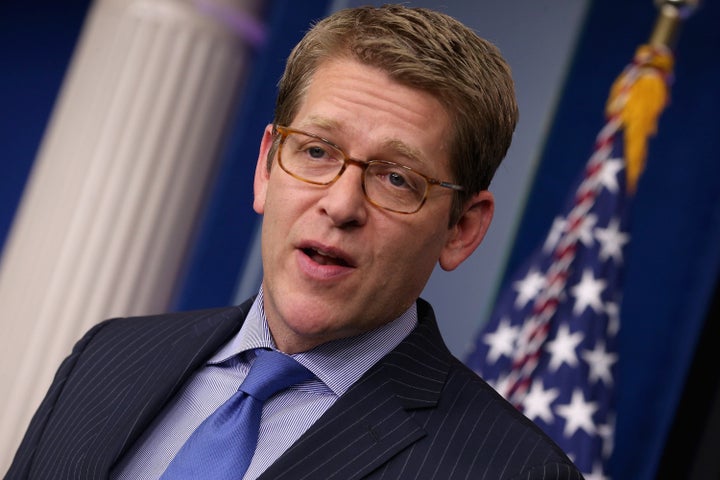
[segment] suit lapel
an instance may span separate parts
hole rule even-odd
[[[132,379],[123,387],[122,413],[108,418],[119,420],[102,428],[107,433],[101,441],[97,442],[98,455],[106,456],[108,472],[138,439],[166,404],[197,369],[239,330],[252,302],[250,301],[240,306],[203,312],[195,312],[163,316],[159,321],[148,319],[147,325],[152,324],[157,335],[143,333],[143,343],[154,348],[137,354],[143,359],[130,371],[124,373]]]
[[[409,413],[416,409],[435,407],[449,370],[450,354],[443,344],[431,309],[428,304],[419,299],[419,323],[417,328],[395,349],[372,368],[352,387],[282,456],[261,476],[260,480],[317,478],[330,479],[352,479],[361,478],[380,467],[399,452],[411,446],[427,434]]]
[[[202,366],[212,355],[238,331],[252,303],[196,315],[183,328],[183,334],[171,340],[159,338],[158,342],[162,345],[155,358],[148,358],[145,367],[134,380],[134,384],[128,391],[146,391],[148,396],[137,396],[129,406],[126,418],[136,418],[134,422],[119,423],[117,428],[130,427],[126,437],[127,441],[120,447],[123,454],[131,446],[157,416],[165,405],[196,370]],[[177,323],[179,319],[174,319],[173,323]]]
[[[96,326],[81,339],[61,367],[49,394],[52,404],[44,405],[46,420],[42,427],[42,436],[34,447],[30,478],[53,478],[98,479],[107,478],[112,467],[138,438],[193,371],[197,368],[239,329],[250,304],[243,306],[200,312],[193,312],[112,320]]]

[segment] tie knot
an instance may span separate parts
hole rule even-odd
[[[289,356],[276,351],[268,350],[259,350],[247,376],[238,389],[263,402],[276,393],[302,381],[312,378],[313,374],[305,367]]]

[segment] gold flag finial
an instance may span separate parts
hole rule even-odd
[[[651,45],[661,45],[668,48],[674,48],[679,32],[682,21],[697,9],[700,0],[655,0],[655,4],[659,12],[654,28],[648,43]]]
[[[627,188],[629,193],[634,193],[640,176],[644,168],[649,137],[656,133],[658,119],[668,102],[669,96],[669,86],[674,64],[672,49],[675,45],[681,23],[697,8],[700,0],[654,0],[659,12],[653,31],[647,44],[639,46],[632,63],[628,66],[613,84],[606,107],[608,117],[617,117],[622,126],[624,134],[624,154],[626,166]]]

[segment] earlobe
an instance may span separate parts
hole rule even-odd
[[[447,271],[453,270],[472,254],[482,241],[490,225],[494,211],[494,197],[489,191],[485,190],[476,194],[467,201],[463,213],[456,225],[452,227],[445,245],[440,255],[439,263],[442,268]]]
[[[256,213],[263,214],[267,190],[267,186],[269,178],[268,161],[268,154],[272,146],[273,142],[272,125],[268,125],[265,129],[261,143],[258,155],[254,178],[254,195],[253,208]]]

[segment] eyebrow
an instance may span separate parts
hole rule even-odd
[[[340,123],[332,119],[326,117],[315,115],[310,115],[308,120],[300,125],[301,128],[313,127],[317,127],[326,130],[330,131],[335,130],[341,130]]]
[[[421,166],[427,167],[427,162],[423,162],[421,159],[422,156],[419,150],[396,138],[387,138],[382,143],[382,149],[390,150],[411,161]],[[319,128],[328,132],[343,130],[339,122],[335,120],[326,117],[315,115],[310,115],[307,122],[303,122],[300,126],[301,129],[310,128]],[[344,149],[347,147],[339,145]]]
[[[413,148],[406,143],[396,139],[388,139],[384,142],[384,146],[393,150],[397,152],[404,157],[418,164],[423,166],[427,166],[426,163],[420,160],[421,156],[419,151],[417,149]]]

